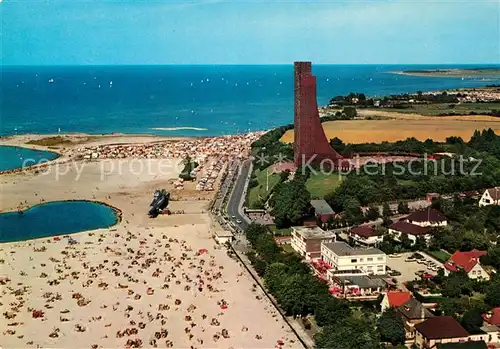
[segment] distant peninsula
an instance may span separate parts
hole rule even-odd
[[[403,75],[417,76],[440,77],[461,77],[465,78],[476,77],[496,77],[500,76],[500,67],[488,67],[486,68],[482,68],[444,69],[417,70],[392,71],[391,73]]]

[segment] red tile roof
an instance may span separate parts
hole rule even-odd
[[[367,225],[363,225],[351,229],[351,233],[354,234],[364,237],[368,237],[377,236],[383,235],[383,232],[374,230],[372,226]]]
[[[447,220],[445,216],[440,212],[430,207],[425,209],[416,211],[407,216],[406,220],[410,222],[414,221],[415,222],[427,222],[436,223],[443,222]]]
[[[419,324],[415,325],[415,329],[424,337],[429,340],[434,339],[462,338],[467,338],[469,334],[453,317],[449,316],[435,316],[437,317],[432,317]]]
[[[390,307],[398,307],[406,303],[412,296],[413,295],[409,292],[397,291],[391,291],[387,293],[387,295]]]
[[[490,313],[486,313],[482,315],[483,319],[491,325],[500,326],[500,307],[496,307],[498,308],[493,308]]]
[[[420,235],[424,235],[428,233],[429,232],[429,228],[427,227],[423,227],[403,221],[398,221],[391,225],[390,228],[396,231],[407,234],[416,236]]]
[[[500,187],[494,187],[496,188],[491,188],[487,189],[488,192],[491,198],[496,201],[500,200]]]
[[[470,271],[479,263],[479,258],[487,254],[487,251],[480,251],[475,249],[468,252],[462,252],[458,251],[453,254],[448,261],[444,263],[444,267],[448,270],[454,272],[460,268],[464,270],[468,273]]]

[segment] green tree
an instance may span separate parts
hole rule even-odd
[[[399,214],[408,214],[410,212],[408,204],[405,202],[400,202],[398,203],[398,207],[397,209]]]
[[[288,269],[286,265],[282,263],[274,263],[267,266],[264,276],[264,281],[266,286],[271,293],[274,294],[281,289],[287,277],[287,271]]]
[[[377,334],[372,325],[361,319],[355,319],[351,317],[346,319],[340,324],[337,326],[327,326],[323,328],[321,332],[316,335],[315,340],[316,348],[341,349],[357,349],[361,348],[368,349],[379,349],[381,348]]]
[[[486,293],[485,302],[491,306],[496,307],[500,306],[500,277],[496,277],[486,289]]]
[[[383,205],[383,217],[388,217],[392,216],[392,211],[389,204],[386,201]]]
[[[362,223],[364,219],[364,217],[361,210],[360,204],[358,200],[354,198],[352,198],[345,201],[345,216],[347,220],[350,225],[356,225]]]
[[[366,219],[370,221],[374,221],[378,219],[380,216],[380,214],[378,208],[371,205],[366,213]]]
[[[420,250],[418,251],[425,250],[427,247],[427,240],[422,236],[417,236],[416,241],[414,247],[415,250]]]
[[[299,224],[302,219],[312,214],[313,209],[310,203],[311,197],[306,187],[304,176],[296,174],[293,180],[284,183],[280,183],[276,188],[272,197],[270,198],[269,203],[271,207],[271,213],[274,217],[277,228],[287,227]]]
[[[413,245],[413,241],[408,237],[408,234],[404,233],[402,233],[400,238],[401,240],[401,244],[404,249],[408,250],[412,249]]]
[[[462,326],[471,334],[475,334],[479,332],[480,328],[483,324],[482,312],[478,309],[473,309],[469,310],[464,313],[461,322]]]
[[[316,321],[319,326],[336,325],[342,323],[344,319],[350,316],[352,312],[348,302],[331,296],[329,295],[324,304],[316,309],[314,316]]]
[[[337,137],[333,137],[335,138],[330,139],[329,143],[332,148],[339,153],[343,153],[343,150],[344,152],[346,146],[344,142],[340,139]]]
[[[346,106],[343,108],[343,112],[347,117],[349,119],[354,119],[357,115],[357,111],[355,107],[351,106]]]
[[[442,293],[443,297],[456,298],[462,295],[469,295],[472,293],[472,289],[471,282],[466,273],[462,271],[458,272],[451,273],[448,277],[444,279],[442,286]]]
[[[384,341],[390,342],[393,346],[404,343],[405,339],[405,330],[403,321],[400,313],[391,308],[382,313],[377,322],[377,328],[381,336],[381,340]]]

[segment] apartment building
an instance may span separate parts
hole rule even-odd
[[[344,242],[326,242],[321,244],[321,257],[324,261],[333,266],[335,270],[345,271],[350,270],[359,270],[368,274],[379,275],[386,274],[386,269],[387,257],[385,253],[376,248],[354,248]]]
[[[323,230],[317,226],[299,226],[297,227],[292,227],[291,240],[291,246],[293,249],[307,260],[309,260],[321,257],[321,246],[322,242],[331,243],[336,240],[335,233]]]

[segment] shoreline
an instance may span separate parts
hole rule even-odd
[[[51,164],[59,159],[64,156],[61,152],[55,151],[46,147],[30,144],[13,145],[0,143],[0,147],[22,148],[23,149],[37,151],[42,151],[51,153],[57,155],[52,159],[42,163],[36,163],[36,162],[31,165],[9,169],[4,170],[0,170],[0,175],[12,173],[19,170],[26,170],[45,164]]]
[[[389,71],[388,73],[392,74],[409,76],[422,77],[435,77],[446,78],[479,79],[490,78],[494,80],[500,78],[500,68],[494,68],[489,71],[486,69],[479,69],[475,70],[473,69],[444,69],[438,70],[404,71]]]
[[[54,203],[77,202],[82,202],[98,204],[110,208],[113,212],[115,218],[115,222],[111,225],[94,229],[83,230],[52,235],[41,237],[32,238],[21,240],[12,241],[0,242],[0,246],[4,244],[17,243],[49,238],[66,235],[70,236],[74,234],[83,233],[87,233],[95,231],[102,229],[109,229],[116,226],[121,225],[123,213],[119,208],[105,202],[100,201],[96,200],[80,199],[66,199],[68,200],[63,200],[47,201],[32,205],[26,208],[21,210],[23,214],[28,211],[36,207]],[[5,211],[0,211],[0,215],[5,214],[19,213],[18,211],[10,210]]]

